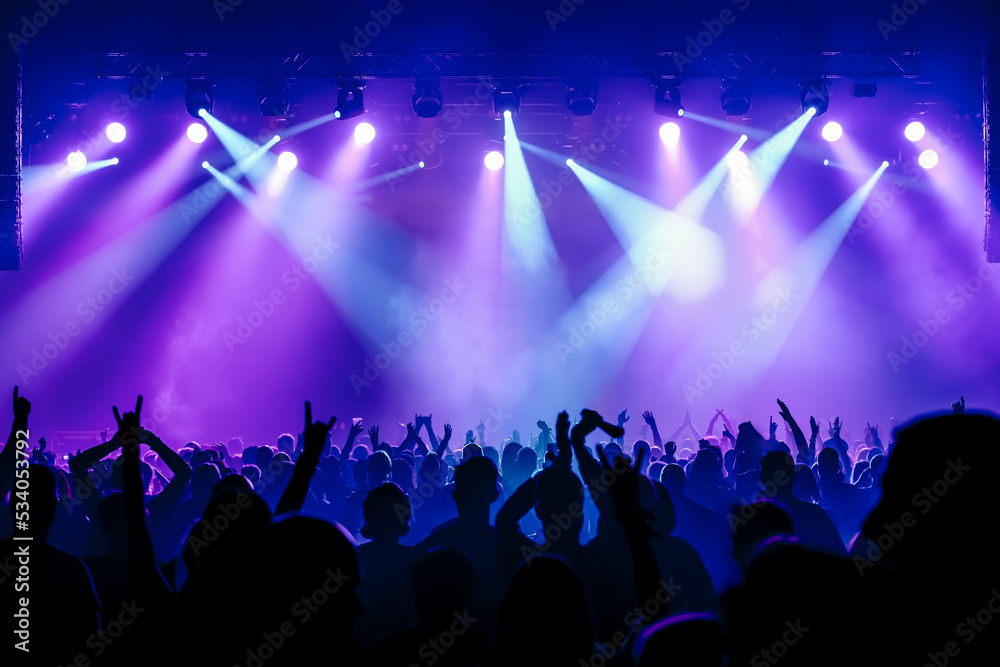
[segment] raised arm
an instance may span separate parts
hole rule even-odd
[[[428,440],[430,444],[430,450],[437,451],[440,445],[439,439],[433,429],[432,422],[432,414],[428,414],[427,416],[416,416],[416,430],[418,437],[422,425],[427,433]]]
[[[141,433],[141,441],[149,447],[163,462],[173,474],[171,479],[160,493],[150,499],[148,504],[151,512],[158,515],[179,503],[185,492],[192,476],[192,470],[189,464],[178,454],[153,433],[147,430],[143,429]]]
[[[14,485],[16,462],[17,442],[21,440],[28,442],[28,416],[30,412],[30,403],[26,398],[19,396],[19,388],[15,386],[13,392],[13,420],[10,434],[0,455],[0,498],[5,498]]]
[[[644,411],[643,416],[645,423],[651,428],[654,445],[663,450],[664,446],[661,436],[658,430],[656,422],[653,413],[649,411]]]
[[[808,445],[804,434],[791,414],[785,403],[778,399],[777,402],[780,411],[779,414],[791,430],[797,451],[796,462],[801,464],[810,465],[809,460]]]
[[[830,429],[831,436],[843,460],[845,468],[845,476],[849,481],[853,468],[853,462],[848,450],[847,444],[841,437],[841,429],[843,425],[838,416]]]
[[[452,426],[446,423],[444,426],[444,437],[437,446],[435,450],[439,460],[443,460],[443,456],[449,451],[448,447],[452,434]]]
[[[297,512],[301,510],[308,492],[309,484],[314,474],[327,439],[329,432],[336,420],[335,416],[330,419],[328,423],[322,421],[313,423],[311,416],[311,404],[306,400],[305,405],[305,416],[304,445],[303,450],[295,464],[291,478],[278,503],[275,510],[275,516],[288,512]]]
[[[627,410],[623,410],[618,414],[617,425],[622,434],[617,437],[612,438],[612,440],[618,442],[618,444],[624,446],[624,426],[630,418],[627,414]]]
[[[152,603],[169,592],[166,583],[157,569],[152,540],[146,523],[145,498],[140,465],[140,419],[142,395],[137,398],[136,410],[120,417],[116,405],[113,410],[118,426],[117,439],[122,442],[123,454],[123,486],[129,538],[129,567],[134,589],[138,598],[145,603]]]

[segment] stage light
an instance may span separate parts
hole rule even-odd
[[[721,96],[721,104],[723,112],[728,116],[734,116],[739,117],[747,115],[751,108],[751,92],[749,84],[738,80],[733,80],[724,84],[724,89]]]
[[[596,83],[581,83],[568,86],[566,103],[571,114],[575,116],[585,116],[592,115],[596,108],[597,87]]]
[[[933,150],[925,150],[919,155],[918,160],[920,166],[926,170],[934,168],[939,163],[939,156],[937,152]]]
[[[680,128],[676,123],[668,122],[660,126],[659,135],[662,140],[667,143],[675,143],[679,140],[680,134]]]
[[[921,122],[915,121],[908,124],[904,130],[904,134],[907,139],[912,142],[916,142],[922,139],[925,135],[925,127]]]
[[[282,171],[291,172],[297,167],[297,158],[294,153],[286,151],[279,154],[277,161],[277,165]]]
[[[826,166],[829,166],[830,162],[829,159],[824,159],[823,163],[825,167]]]
[[[259,106],[260,112],[263,116],[274,117],[282,117],[288,114],[289,106],[286,83],[283,81],[269,81],[262,84],[260,92],[261,96]]]
[[[203,142],[207,139],[208,133],[207,129],[202,123],[193,123],[187,127],[187,138],[194,143],[199,144]]]
[[[889,161],[883,161],[882,166],[884,168],[888,168],[890,165]]]
[[[355,127],[354,134],[355,143],[361,145],[371,143],[376,135],[375,130],[373,126],[366,122],[362,122]]]
[[[126,130],[123,124],[116,122],[111,122],[106,128],[106,135],[109,140],[114,143],[120,143],[126,138]]]
[[[519,109],[520,97],[520,89],[518,86],[506,85],[495,87],[492,98],[494,113],[499,116],[505,116],[509,112],[511,116],[517,114]]]
[[[201,164],[202,167],[206,169],[209,167],[209,162],[207,161],[203,161]]]
[[[498,151],[491,151],[484,157],[484,163],[487,168],[492,171],[496,171],[502,168],[504,163],[504,159],[503,154]]]
[[[119,164],[119,158],[116,157],[111,159],[111,163],[112,165],[116,165]]]
[[[738,151],[733,151],[727,154],[727,164],[732,169],[740,169],[748,163],[748,156],[742,151],[736,150]]]
[[[66,161],[69,168],[74,171],[78,171],[84,168],[87,163],[87,159],[84,153],[78,150],[69,154]]]
[[[443,101],[438,80],[431,79],[417,79],[415,86],[415,91],[412,100],[413,109],[416,115],[421,118],[434,118],[442,111]]]
[[[418,167],[420,168],[424,168],[425,166],[425,162],[421,161],[418,163]]]
[[[825,125],[822,131],[822,137],[829,142],[837,142],[843,135],[843,128],[839,123],[831,121]]]
[[[356,117],[362,115],[365,111],[363,101],[363,84],[359,81],[342,81],[337,83],[339,87],[338,94],[337,106],[334,112],[334,117],[340,120],[344,120]]]
[[[197,118],[202,117],[202,111],[211,113],[214,101],[214,87],[210,80],[200,78],[188,79],[186,86],[185,101],[187,112],[193,117]]]
[[[654,112],[659,115],[669,117],[678,117],[683,116],[684,110],[681,101],[681,95],[677,86],[666,83],[660,83],[655,87],[654,108]]]
[[[828,85],[825,79],[817,80],[805,80],[800,83],[800,98],[802,111],[805,113],[810,109],[814,110],[814,115],[818,117],[827,112],[829,108],[829,98]]]

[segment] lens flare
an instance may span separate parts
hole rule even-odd
[[[74,151],[68,155],[66,161],[69,168],[75,171],[79,171],[85,167],[87,163],[87,159],[84,153],[80,151]]]
[[[926,170],[934,168],[939,162],[939,154],[933,150],[925,150],[919,155],[918,160],[920,166]]]

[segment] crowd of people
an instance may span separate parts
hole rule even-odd
[[[357,420],[338,430],[334,419],[314,421],[307,401],[303,430],[266,443],[168,444],[141,425],[142,398],[124,415],[114,408],[118,432],[64,460],[28,429],[31,403],[14,388],[12,432],[0,456],[0,496],[8,506],[0,521],[0,581],[6,627],[3,664],[60,665],[370,665],[375,667],[681,665],[993,665],[1000,654],[1000,582],[992,513],[1000,440],[1000,419],[957,403],[948,411],[915,419],[884,434],[871,424],[851,437],[839,418],[825,425],[809,417],[807,433],[782,401],[776,402],[783,425],[772,420],[764,434],[747,421],[736,425],[719,409],[701,433],[688,415],[668,438],[648,411],[637,430],[626,410],[612,424],[592,410],[537,423],[537,431],[489,441],[482,423],[458,441],[448,423],[439,432],[430,415],[418,415],[394,438]]]

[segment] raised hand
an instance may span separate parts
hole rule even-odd
[[[831,427],[830,432],[831,437],[835,439],[839,439],[842,426],[841,420],[837,417]]]
[[[14,418],[18,420],[26,420],[30,412],[30,403],[26,398],[19,396],[19,388],[15,385],[13,392],[13,410]]]
[[[619,426],[624,425],[631,418],[627,414],[627,409],[621,411],[618,416],[617,422]]]
[[[642,415],[645,422],[648,425],[652,428],[656,426],[654,415],[649,411],[645,411]]]
[[[113,406],[113,413],[115,417],[118,429],[118,435],[123,448],[124,453],[128,453],[125,449],[131,450],[138,447],[141,433],[140,418],[143,397],[140,394],[137,398],[135,411],[120,415],[117,406]]]
[[[475,443],[475,437],[473,430],[471,430],[471,429],[467,431],[466,436],[466,444],[473,443]]]
[[[452,435],[452,426],[447,422],[444,426],[444,435],[443,442],[449,441]]]
[[[544,420],[538,420],[535,425],[543,432],[549,432],[551,429]]]
[[[484,422],[482,420],[477,424],[476,429],[476,431],[480,433],[484,432],[486,427],[485,426]]]
[[[363,432],[364,428],[361,420],[356,421],[358,422],[353,422],[349,428],[349,432],[348,437],[352,441],[359,435]]]
[[[778,398],[777,403],[779,407],[779,415],[783,420],[787,422],[791,422],[793,418],[786,404],[779,399]]]
[[[820,427],[818,423],[814,417],[810,417],[811,437],[815,439],[818,435],[820,431]]]
[[[305,401],[305,421],[304,440],[303,455],[309,454],[318,458],[322,451],[326,443],[326,439],[336,420],[335,415],[327,422],[320,421],[316,422],[312,422],[311,409],[311,405],[309,401]]]
[[[773,421],[773,417],[769,417],[770,422],[769,425],[769,440],[773,442],[776,440],[777,424]]]
[[[686,410],[685,415],[684,421],[682,422],[682,426],[688,426],[692,424],[691,418],[689,410]]]
[[[376,425],[369,428],[369,436],[372,446],[373,450],[377,448],[380,444],[379,433],[379,429]]]
[[[866,424],[867,427],[872,439],[873,443],[877,442],[879,441],[878,430],[878,426],[873,426],[869,424]]]
[[[649,511],[642,508],[639,503],[640,477],[640,471],[645,453],[644,449],[639,450],[634,467],[629,467],[628,462],[625,458],[619,455],[616,459],[613,466],[607,461],[603,449],[598,447],[598,458],[604,471],[610,473],[614,480],[608,488],[617,513],[617,518],[627,528],[639,529],[647,534],[652,534],[650,525],[655,519],[654,515]]]
[[[964,414],[965,406],[965,401],[964,397],[961,397],[959,402],[955,402],[952,404],[953,414],[958,415]],[[16,393],[16,387],[15,390]]]

